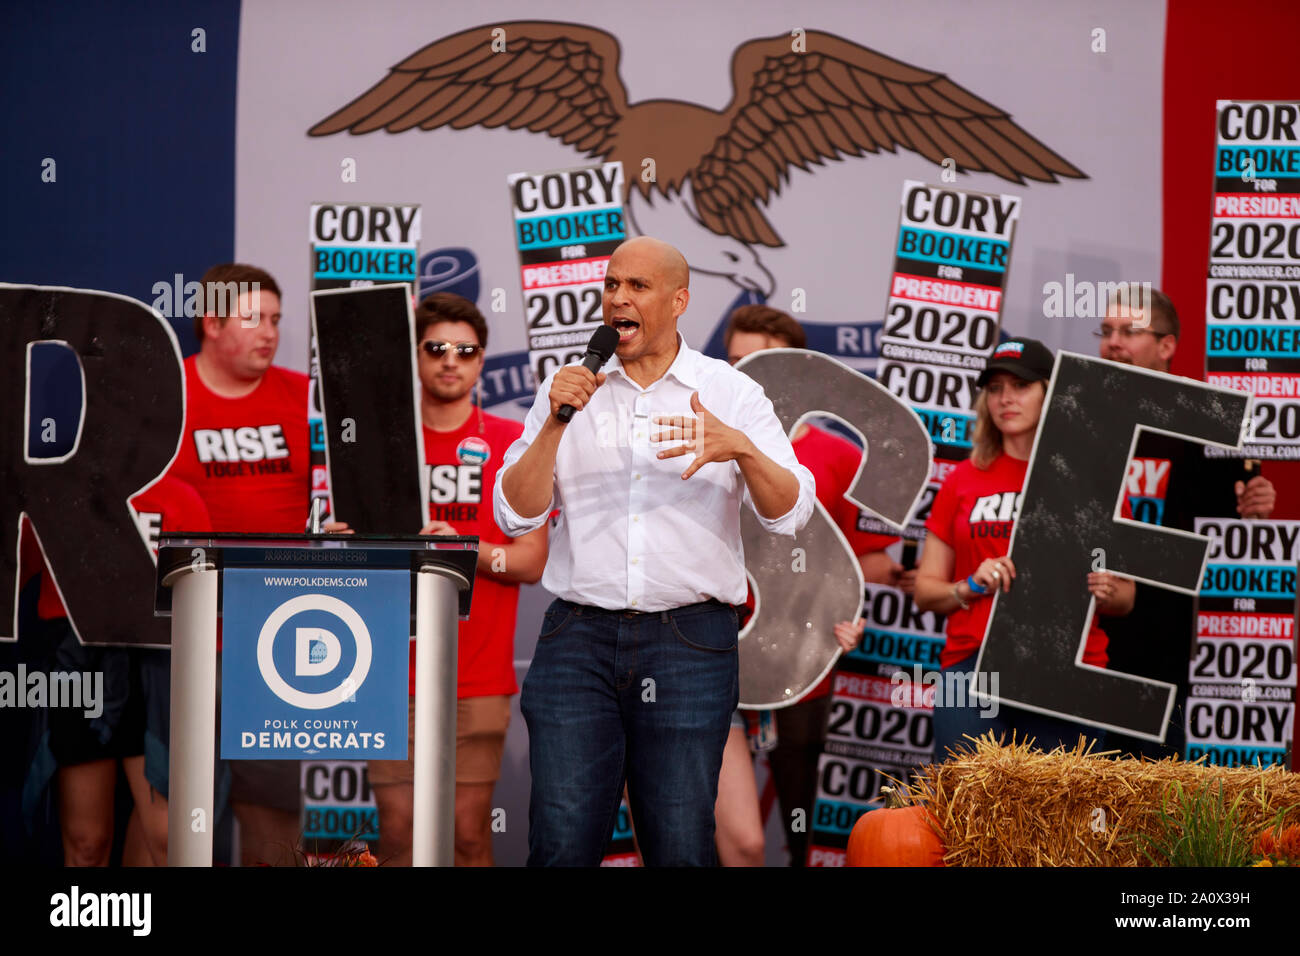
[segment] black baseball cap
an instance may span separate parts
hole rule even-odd
[[[1052,351],[1040,341],[1025,337],[1016,337],[1003,342],[994,350],[977,380],[978,386],[983,387],[996,371],[1006,371],[1025,381],[1045,381],[1049,379],[1054,365],[1054,357]]]

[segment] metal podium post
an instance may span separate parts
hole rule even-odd
[[[170,765],[168,803],[167,866],[211,866],[213,849],[216,710],[216,657],[218,606],[218,574],[214,564],[201,557],[194,564],[175,569],[163,582],[172,587],[175,597],[171,642]]]
[[[457,687],[457,621],[458,591],[454,578],[443,569],[425,565],[416,574],[416,613],[415,750],[412,840],[413,866],[454,866],[454,796]]]

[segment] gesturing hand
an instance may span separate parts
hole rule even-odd
[[[683,473],[682,478],[687,479],[706,463],[736,460],[752,448],[748,437],[738,430],[728,426],[701,405],[697,391],[691,395],[691,407],[698,417],[674,416],[658,416],[653,420],[656,425],[668,426],[667,430],[651,435],[654,442],[684,440],[684,444],[659,452],[657,457],[663,459],[676,457],[692,451],[696,457]]]

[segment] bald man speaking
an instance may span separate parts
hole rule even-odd
[[[768,398],[751,378],[686,346],[676,327],[689,302],[689,268],[678,250],[656,239],[641,237],[621,243],[608,263],[603,295],[603,320],[620,334],[616,353],[598,374],[576,364],[561,368],[542,382],[520,438],[506,452],[493,494],[496,522],[508,535],[519,536],[544,525],[557,508],[543,584],[556,598],[544,615],[535,655],[520,696],[530,738],[531,790],[528,865],[598,865],[611,834],[625,781],[642,856],[647,865],[716,865],[713,806],[730,717],[738,701],[737,606],[747,597],[739,509],[749,506],[770,533],[792,535],[806,523],[814,506],[814,478],[797,460]],[[566,403],[578,410],[567,426],[556,415]]]

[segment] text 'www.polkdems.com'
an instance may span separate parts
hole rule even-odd
[[[320,576],[283,575],[281,576],[264,576],[264,586],[271,587],[280,586],[313,587],[329,586],[334,587],[368,587],[368,579],[363,577],[342,577]]]

